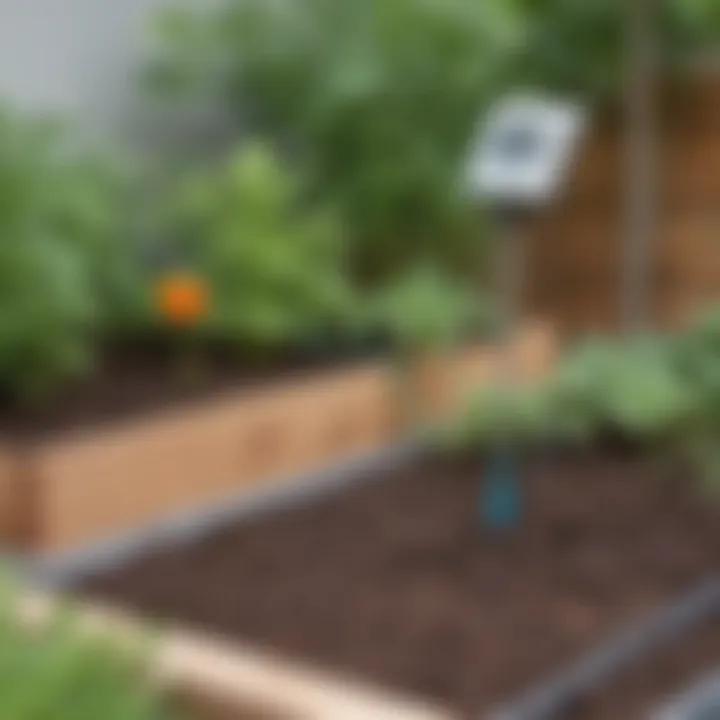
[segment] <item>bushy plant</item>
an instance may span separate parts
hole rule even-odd
[[[477,448],[527,447],[554,440],[557,432],[554,399],[548,385],[533,387],[507,383],[496,383],[478,389],[473,392],[459,420],[453,421],[449,427],[443,429],[442,435],[449,446],[465,450]]]
[[[714,307],[703,311],[693,318],[688,326],[678,336],[674,346],[675,360],[679,370],[688,382],[695,386],[702,397],[709,416],[714,416],[720,425],[720,308]]]
[[[62,609],[37,627],[26,627],[18,622],[19,614],[15,592],[3,586],[0,605],[0,716],[12,720],[97,720],[104,718],[115,720],[168,720],[172,717],[168,703],[163,693],[152,685],[146,669],[147,649],[128,643],[118,646],[80,629],[71,611]]]
[[[405,266],[419,254],[433,255],[439,263],[469,272],[478,267],[478,220],[470,202],[457,190],[466,152],[482,108],[494,91],[499,61],[518,40],[517,22],[511,3],[482,0],[227,0],[215,11],[198,15],[174,11],[161,17],[165,44],[152,76],[168,85],[207,83],[209,77],[216,81],[242,121],[282,142],[310,171],[311,186],[338,203],[353,239],[354,265],[365,278],[384,278]]]
[[[671,350],[664,341],[655,339],[638,339],[629,341],[609,340],[588,341],[570,350],[549,377],[536,385],[486,389],[475,396],[457,424],[455,434],[470,444],[486,445],[509,440],[516,442],[584,443],[607,437],[618,438],[641,445],[657,445],[662,442],[679,444],[696,430],[700,409],[700,399],[692,386],[678,373]]]
[[[625,0],[518,0],[526,17],[528,30],[524,52],[519,57],[518,78],[544,86],[592,97],[604,97],[618,94],[626,74],[628,41],[629,3]],[[664,70],[672,71],[693,55],[720,41],[720,11],[715,0],[660,0],[653,4],[654,30],[660,50],[658,59]]]
[[[0,113],[0,393],[26,399],[38,397],[64,379],[82,371],[89,361],[91,350],[91,333],[101,319],[106,318],[114,298],[116,273],[120,269],[116,186],[108,167],[82,155],[71,146],[66,135],[54,123],[22,117],[3,109]]]
[[[698,401],[698,413],[693,424],[681,439],[683,452],[699,467],[704,477],[715,485],[720,484],[720,386],[720,311],[716,306],[703,310],[694,317],[686,328],[678,334],[673,345],[673,356],[679,374],[692,389]]]
[[[251,141],[232,154],[229,160],[191,179],[179,192],[172,215],[176,262],[189,268],[206,284],[208,291],[207,313],[200,325],[200,330],[207,335],[247,350],[266,350],[288,345],[325,327],[349,320],[353,313],[352,294],[347,279],[342,228],[331,212],[303,204],[300,184],[268,145]]]
[[[489,324],[491,315],[489,303],[480,293],[443,273],[431,264],[420,262],[372,294],[368,302],[370,324],[379,329],[399,355],[404,358],[416,357],[425,353],[449,348],[461,341],[473,332]]]
[[[559,427],[565,427],[568,432],[590,437],[606,433],[619,435],[634,441],[652,442],[679,432],[697,410],[696,394],[677,372],[672,358],[664,342],[652,339],[639,339],[628,341],[594,341],[576,348],[560,363],[556,375],[550,380],[556,400]]]

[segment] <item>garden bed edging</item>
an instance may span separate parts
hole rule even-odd
[[[453,714],[426,701],[361,683],[303,665],[296,665],[267,652],[224,642],[219,639],[180,629],[171,629],[162,634],[150,657],[150,674],[185,705],[189,705],[202,720],[334,720],[458,720]],[[115,609],[95,604],[77,606],[79,629],[121,644],[144,638],[149,628],[135,618]],[[27,594],[19,608],[20,622],[40,628],[58,605],[52,595]]]
[[[0,534],[7,545],[27,551],[45,553],[67,550],[142,527],[198,507],[217,505],[246,489],[266,486],[384,447],[403,436],[396,372],[390,363],[378,362],[278,383],[173,410],[100,429],[40,441],[23,447],[0,447]],[[417,388],[424,406],[432,418],[453,408],[474,386],[492,378],[498,367],[498,350],[487,345],[463,349],[434,362],[431,381]],[[532,321],[519,330],[514,347],[522,377],[531,380],[543,374],[553,361],[557,342],[550,325]]]

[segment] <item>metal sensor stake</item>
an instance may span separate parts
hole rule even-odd
[[[478,200],[489,206],[496,219],[498,252],[498,269],[497,276],[499,303],[503,310],[503,335],[501,339],[502,373],[496,381],[510,387],[518,380],[512,345],[512,330],[523,317],[522,299],[524,252],[521,230],[527,216],[556,199],[567,177],[586,123],[586,113],[581,105],[534,94],[516,94],[499,101],[480,126],[472,146],[467,172],[468,189]],[[517,447],[509,445],[490,457],[485,468],[480,498],[480,512],[484,526],[492,529],[504,529],[519,524],[522,518],[522,490]]]

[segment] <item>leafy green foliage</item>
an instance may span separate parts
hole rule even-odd
[[[682,378],[692,389],[698,401],[699,411],[693,424],[680,439],[681,450],[700,470],[704,478],[715,486],[720,485],[720,393],[720,308],[713,307],[697,315],[686,329],[678,335],[673,345],[674,361]]]
[[[179,193],[173,219],[179,240],[178,255],[209,285],[210,309],[202,328],[212,336],[247,349],[269,349],[290,343],[328,326],[350,318],[353,310],[351,291],[346,279],[342,228],[329,211],[301,206],[300,185],[267,145],[260,143],[249,143],[233,154],[227,162],[191,180]]]
[[[57,126],[45,121],[23,118],[6,111],[0,111],[0,393],[27,398],[38,397],[69,376],[81,372],[90,360],[90,333],[100,320],[106,319],[115,287],[115,273],[120,267],[117,237],[118,224],[115,181],[106,167],[75,152]]]
[[[665,338],[638,338],[628,341],[600,339],[585,342],[569,350],[549,377],[537,385],[508,388],[496,386],[483,389],[474,394],[467,406],[441,435],[453,445],[472,449],[511,443],[520,446],[548,443],[587,443],[608,438],[622,439],[637,446],[651,447],[658,453],[681,461],[694,470],[697,477],[713,488],[720,486],[720,325],[720,311],[713,309],[699,316],[686,330]]]
[[[559,414],[565,415],[566,429],[589,436],[606,432],[642,442],[658,440],[680,430],[696,411],[696,399],[691,389],[677,373],[671,358],[662,343],[647,339],[625,342],[592,342],[575,350],[560,364],[556,376],[551,380]]]
[[[340,207],[354,244],[354,265],[364,277],[383,279],[408,265],[417,254],[434,256],[442,264],[467,271],[478,267],[478,222],[470,202],[457,188],[468,145],[480,113],[495,87],[498,62],[518,40],[517,22],[509,3],[467,0],[227,0],[217,12],[195,16],[176,11],[162,17],[163,53],[153,74],[167,86],[184,86],[212,78],[224,82],[231,102],[241,119],[285,144],[311,171],[311,186]]]
[[[629,4],[626,0],[519,0],[519,4],[527,19],[528,34],[526,47],[517,70],[520,79],[563,91],[601,97],[618,91],[624,77],[627,59]],[[716,0],[661,0],[655,4],[656,32],[661,53],[660,61],[671,70],[693,53],[697,53],[720,40],[720,10]]]
[[[554,398],[546,385],[532,388],[506,384],[495,384],[477,389],[472,395],[459,421],[454,421],[444,434],[451,445],[461,448],[494,447],[509,445],[533,445],[553,440],[557,432]]]
[[[468,442],[492,444],[501,440],[518,442],[539,441],[568,443],[587,442],[606,436],[619,437],[638,444],[649,444],[684,438],[696,422],[700,408],[700,400],[693,387],[678,373],[669,348],[660,340],[640,339],[632,341],[589,341],[571,350],[547,379],[535,386],[485,390],[475,397],[458,424],[457,434]]]
[[[121,648],[79,629],[71,611],[59,611],[47,622],[36,628],[24,627],[18,623],[14,593],[4,586],[0,600],[0,716],[9,720],[97,720],[170,720],[168,703],[159,690],[153,688],[145,669],[146,649],[124,643]]]
[[[370,324],[379,327],[402,357],[416,356],[425,352],[450,347],[463,339],[470,333],[488,323],[489,312],[487,302],[476,292],[449,277],[430,264],[420,263],[376,292],[369,301]]]
[[[703,401],[709,421],[716,422],[720,428],[720,308],[712,308],[703,312],[693,319],[687,329],[679,335],[674,346],[675,361],[684,378],[695,387],[696,391]]]

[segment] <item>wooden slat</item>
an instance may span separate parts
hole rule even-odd
[[[16,494],[18,477],[18,468],[13,452],[9,447],[0,446],[0,542],[13,542],[16,538],[17,498]]]
[[[112,534],[202,504],[217,502],[248,485],[255,485],[320,467],[339,457],[387,443],[394,431],[394,389],[388,368],[372,367],[341,373],[222,402],[170,416],[46,445],[37,451],[35,468],[42,481],[37,511],[39,535],[35,540],[38,547],[58,549]]]
[[[667,87],[662,105],[660,158],[659,169],[659,222],[651,260],[652,304],[658,324],[684,315],[699,304],[718,301],[720,286],[720,73],[683,78],[682,86]],[[614,330],[621,326],[622,250],[624,241],[622,217],[623,175],[623,128],[620,122],[605,122],[589,137],[565,197],[528,230],[531,258],[528,297],[530,312],[546,314],[561,327]]]
[[[61,551],[152,524],[191,509],[218,504],[242,491],[316,470],[359,453],[380,448],[397,439],[403,430],[403,409],[397,374],[390,365],[379,363],[298,380],[140,420],[47,441],[28,449],[21,463],[8,464],[0,453],[0,519],[4,508],[13,540],[39,552]],[[491,349],[481,346],[438,358],[428,374],[412,388],[419,409],[434,418],[453,409],[477,383],[489,380],[496,362]],[[549,325],[533,323],[519,329],[515,348],[522,374],[531,379],[547,371],[557,342]]]

